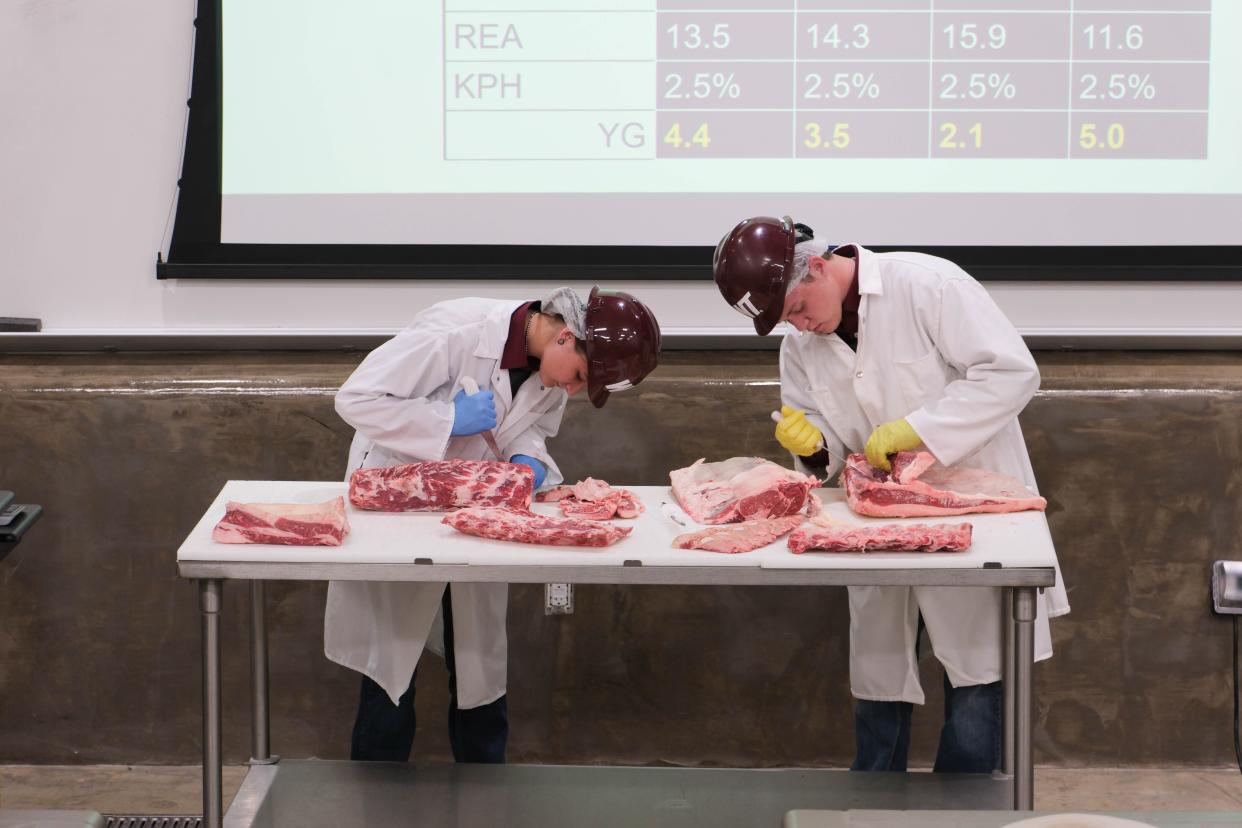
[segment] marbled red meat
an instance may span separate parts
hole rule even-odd
[[[860,515],[883,517],[914,517],[1044,510],[1047,500],[1034,494],[1016,479],[999,473],[964,467],[947,468],[937,465],[933,456],[926,452],[901,452],[891,458],[893,472],[889,473],[872,466],[864,454],[852,454],[847,459],[841,479],[850,509]]]
[[[744,553],[766,546],[796,528],[805,518],[801,514],[792,516],[754,520],[708,527],[699,531],[680,535],[673,540],[673,548],[698,549],[726,553]]]
[[[691,466],[670,472],[673,493],[680,505],[697,523],[718,524],[793,515],[808,507],[813,511],[818,502],[809,505],[808,500],[816,500],[810,491],[820,484],[817,479],[757,457],[736,457],[710,464],[700,460]]]
[[[789,549],[796,554],[811,551],[842,552],[899,552],[966,551],[971,545],[972,525],[967,523],[930,525],[898,523],[861,526],[836,522],[813,521],[791,533],[787,542]]]
[[[409,511],[443,511],[474,506],[501,506],[519,509],[529,509],[534,486],[533,471],[527,465],[489,461],[452,459],[355,470],[350,479],[349,498],[352,504],[361,509],[396,512]]]
[[[458,510],[443,517],[442,522],[466,534],[499,540],[542,545],[599,547],[608,546],[629,535],[634,528],[598,521],[540,515],[529,511],[498,507],[477,507]]]
[[[212,540],[219,543],[242,544],[269,544],[315,546],[340,546],[349,529],[343,498],[338,496],[326,502],[315,504],[257,503],[228,502],[224,516],[213,529]]]

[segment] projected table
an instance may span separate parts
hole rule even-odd
[[[446,160],[564,160],[704,158],[1207,158],[1211,0],[622,0],[577,0],[539,3],[527,0],[444,0],[444,156]]]

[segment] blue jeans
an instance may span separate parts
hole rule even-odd
[[[395,706],[385,690],[367,676],[362,677],[359,704],[351,741],[351,759],[369,761],[409,761],[416,729],[414,702],[416,669],[409,686]],[[448,671],[450,698],[448,712],[449,739],[454,759],[460,763],[504,763],[508,729],[506,696],[502,696],[489,704],[466,710],[458,710],[451,605],[451,586],[446,586],[442,602],[446,667]]]
[[[947,773],[989,773],[1000,767],[1002,731],[1002,683],[998,681],[988,684],[953,688],[946,673],[944,681],[945,717],[933,771]],[[855,700],[854,711],[857,754],[851,770],[870,771],[906,771],[910,739],[910,724],[913,705],[907,702],[885,702]]]

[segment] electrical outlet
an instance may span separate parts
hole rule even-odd
[[[1242,562],[1218,560],[1213,563],[1211,579],[1211,590],[1215,612],[1222,614],[1242,614]]]
[[[545,584],[545,615],[560,614],[573,614],[573,584],[555,583]]]

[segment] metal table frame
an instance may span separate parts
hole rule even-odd
[[[197,579],[202,617],[203,761],[204,826],[222,828],[222,751],[220,618],[224,580],[250,580],[252,764],[270,764],[278,760],[270,753],[264,582],[268,580],[349,580],[384,581],[698,585],[949,586],[1006,587],[1002,609],[1005,649],[1002,671],[1004,695],[1004,736],[1001,774],[1012,779],[1014,810],[1033,810],[1032,677],[1037,590],[1055,585],[1055,569],[1048,567],[953,569],[767,569],[747,567],[589,566],[506,565],[298,563],[180,561],[178,566],[181,577]]]

